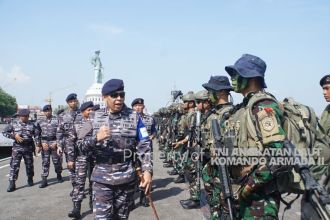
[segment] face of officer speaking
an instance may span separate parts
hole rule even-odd
[[[105,96],[103,96],[103,100],[105,101],[108,108],[111,112],[118,112],[122,110],[124,104],[125,98],[125,92],[123,91],[117,91]]]
[[[19,116],[21,122],[26,123],[28,122],[29,116]]]
[[[82,114],[84,118],[89,118],[90,113],[94,110],[93,109],[92,107],[89,107],[83,111]]]
[[[52,116],[52,110],[51,109],[43,112],[46,117],[49,118]]]
[[[133,106],[133,110],[141,114],[142,114],[145,107],[144,104],[136,104]]]
[[[184,101],[183,104],[183,109],[186,110],[188,109],[188,101]]]
[[[69,107],[71,108],[69,109],[76,109],[78,104],[78,100],[76,99],[72,99],[74,100],[70,100],[67,102]]]
[[[329,102],[330,102],[330,84],[326,84],[322,86],[323,90],[323,94],[326,101]]]

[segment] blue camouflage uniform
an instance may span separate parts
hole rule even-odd
[[[85,137],[78,147],[84,152],[88,152],[92,151],[96,158],[96,163],[91,178],[93,182],[93,210],[95,213],[95,219],[128,219],[129,211],[129,204],[134,192],[136,178],[137,178],[134,167],[133,153],[135,152],[140,157],[142,173],[147,170],[152,172],[152,166],[150,142],[148,134],[144,125],[138,114],[124,105],[122,109],[116,113],[110,113],[107,109],[103,109],[96,111],[92,122],[86,124],[83,126],[91,126],[93,131],[93,135]],[[123,84],[122,80],[113,79],[108,81],[103,87],[102,94],[106,95],[113,91],[123,90]],[[96,136],[99,129],[103,125],[108,126],[111,131],[111,137],[102,141],[97,141]],[[71,137],[75,138],[74,133]]]
[[[29,121],[25,123],[20,120],[13,120],[11,124],[7,125],[3,132],[3,136],[15,140],[12,147],[12,154],[10,162],[10,166],[9,181],[13,183],[16,181],[19,173],[20,165],[23,156],[26,167],[26,173],[28,177],[29,181],[28,181],[30,186],[34,184],[32,179],[34,175],[33,157],[34,143],[34,139],[37,145],[41,144],[40,143],[40,130],[33,122]],[[20,116],[29,116],[29,110],[25,109],[21,109],[18,114]],[[16,134],[23,138],[23,142],[19,143],[14,139]],[[15,186],[13,186],[13,189],[8,191],[15,191]]]

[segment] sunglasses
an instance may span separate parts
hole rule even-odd
[[[114,99],[119,97],[117,96],[120,96],[122,98],[126,97],[125,96],[125,92],[113,92],[115,93],[112,93],[111,92],[110,97]]]

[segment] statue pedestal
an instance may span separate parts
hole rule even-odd
[[[93,83],[86,92],[84,100],[84,102],[91,101],[96,105],[99,104],[101,108],[104,108],[105,106],[105,104],[103,100],[102,99],[101,91],[103,86],[103,84],[99,83]]]

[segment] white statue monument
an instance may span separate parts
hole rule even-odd
[[[99,56],[100,52],[98,49],[96,52],[95,50],[95,55],[92,57],[91,62],[93,64],[94,68],[94,83],[102,83],[103,79],[102,68],[103,68],[102,65],[101,60]]]
[[[101,54],[100,53],[99,49],[98,51],[95,51],[95,55],[92,57],[91,62],[94,68],[94,81],[93,83],[86,92],[84,100],[84,102],[89,101],[93,101],[94,105],[98,104],[102,107],[105,107],[105,104],[102,98],[101,92],[103,85],[103,76],[102,69],[103,69],[99,54]]]

